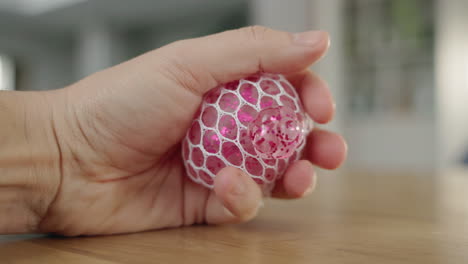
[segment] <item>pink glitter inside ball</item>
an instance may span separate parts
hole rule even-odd
[[[283,75],[264,73],[254,75],[247,78],[221,85],[209,91],[205,96],[199,112],[188,131],[183,143],[182,154],[184,159],[187,175],[194,181],[212,189],[214,182],[214,178],[221,169],[227,166],[237,167],[245,171],[260,185],[266,193],[273,188],[274,184],[282,175],[290,163],[299,159],[305,143],[306,135],[312,128],[312,123],[304,111],[296,91]]]
[[[285,159],[290,157],[295,152],[299,145],[304,139],[302,119],[298,119],[295,112],[289,107],[282,106],[280,107],[265,109],[259,112],[257,117],[249,126],[249,133],[253,143],[254,148],[259,156],[262,158],[273,159]]]

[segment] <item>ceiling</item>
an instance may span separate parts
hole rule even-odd
[[[226,1],[210,0],[99,0],[1,0],[0,4],[0,25],[8,25],[0,28],[0,32],[10,31],[53,32],[61,32],[69,30],[83,24],[95,22],[104,22],[108,24],[119,26],[129,26],[148,23],[154,24],[175,21],[185,18],[201,17],[206,20],[214,19],[215,22],[217,17],[224,16],[234,10],[246,9],[247,0],[232,0]]]

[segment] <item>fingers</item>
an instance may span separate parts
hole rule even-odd
[[[303,104],[305,110],[314,121],[322,124],[330,122],[333,118],[335,111],[335,104],[327,84],[310,70],[306,70],[304,71],[286,76],[297,90]]]
[[[276,184],[271,197],[287,199],[301,198],[312,192],[316,185],[317,176],[316,175],[312,164],[313,164],[326,169],[336,169],[343,163],[346,158],[347,152],[347,146],[343,138],[339,135],[332,132],[316,129],[311,132],[307,140],[307,145],[304,151],[304,158],[307,159],[298,161],[290,165],[281,179]]]
[[[216,223],[239,222],[247,221],[255,217],[259,208],[262,203],[262,194],[258,185],[247,175],[239,169],[232,167],[226,167],[217,174],[214,185],[214,192],[215,196],[209,198],[212,200],[207,202],[212,204],[206,207],[212,211],[207,212],[207,223]]]
[[[338,134],[331,132],[318,129],[314,129],[309,135],[307,139],[307,144],[304,150],[304,157],[314,164],[322,168],[329,169],[335,169],[339,167],[345,160],[347,155],[347,146],[345,140]]]
[[[272,193],[272,197],[286,199],[299,198],[303,197],[312,192],[315,187],[316,183],[316,175],[313,168],[312,164],[308,161],[304,160],[300,160],[290,165],[287,170],[283,176],[276,184],[274,189]]]
[[[158,51],[180,68],[181,73],[188,73],[192,76],[196,76],[197,90],[202,93],[213,87],[213,81],[219,84],[242,78],[260,71],[279,73],[289,73],[301,71],[320,58],[326,52],[329,42],[329,35],[325,32],[313,31],[297,34],[293,34],[258,26],[253,26],[224,32],[210,36],[176,42]]]
[[[308,137],[307,145],[304,151],[304,157],[308,160],[300,160],[290,165],[284,175],[277,183],[272,193],[272,197],[286,199],[301,198],[312,192],[316,185],[316,175],[312,163],[320,167],[327,169],[336,169],[343,163],[346,158],[347,152],[347,147],[346,143],[342,137],[335,133],[317,129],[312,131]],[[261,202],[261,194],[260,189],[252,179],[240,170],[232,167],[227,167],[219,172],[215,180],[215,189],[216,196],[220,201],[220,207],[222,206],[229,211],[216,210],[223,213],[219,213],[213,218],[220,222],[246,221],[254,217]]]

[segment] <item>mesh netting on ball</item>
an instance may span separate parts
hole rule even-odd
[[[305,136],[311,129],[311,123],[304,111],[296,91],[283,75],[262,73],[254,75],[247,78],[221,85],[211,90],[205,95],[199,112],[196,116],[182,144],[182,153],[187,174],[192,180],[212,189],[216,174],[223,168],[227,166],[237,167],[248,173],[267,192],[273,188],[275,181],[281,177],[290,163],[298,160],[305,145]]]

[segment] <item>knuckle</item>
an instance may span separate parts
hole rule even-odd
[[[256,25],[252,25],[254,26],[250,26],[239,29],[240,30],[242,35],[246,37],[247,37],[247,39],[254,41],[260,41],[265,39],[265,37],[267,34],[271,29],[270,29],[267,27]]]
[[[200,86],[208,82],[206,75],[206,73],[202,72],[197,66],[188,61],[183,61],[182,56],[160,56],[160,59],[165,62],[158,68],[158,72],[163,76],[177,84],[178,86],[183,88],[194,94],[201,96],[203,92],[201,91]]]

